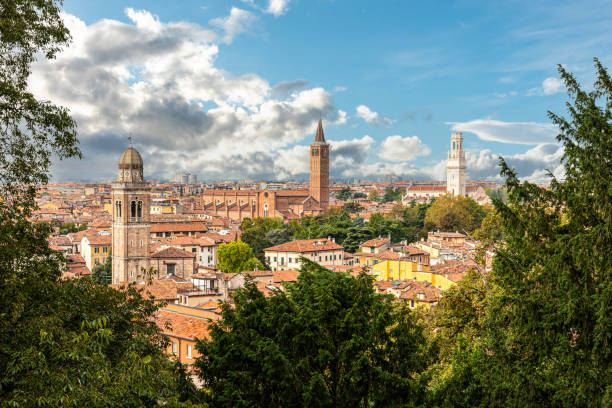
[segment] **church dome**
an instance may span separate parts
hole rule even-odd
[[[141,156],[137,150],[130,146],[130,147],[123,152],[120,158],[118,163],[120,168],[143,168],[143,161]]]

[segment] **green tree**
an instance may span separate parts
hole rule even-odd
[[[346,203],[343,208],[350,213],[357,213],[363,210],[363,207],[359,204],[356,202],[348,202],[350,203]]]
[[[443,196],[437,197],[429,208],[426,213],[425,220],[426,227],[432,229],[438,229],[444,231],[458,231],[464,233],[470,233],[481,226],[482,220],[486,215],[486,210],[472,199],[467,197],[455,196],[447,194]]]
[[[103,264],[95,266],[92,271],[92,278],[95,283],[102,284],[112,284],[112,257],[110,254]]]
[[[561,129],[557,139],[564,145],[564,180],[553,178],[549,190],[527,182],[520,182],[515,172],[500,160],[509,202],[494,201],[501,217],[504,242],[497,250],[491,274],[491,285],[486,298],[486,313],[482,321],[482,330],[477,338],[456,348],[450,370],[452,375],[440,383],[438,395],[442,404],[457,406],[566,406],[599,407],[612,405],[612,284],[612,259],[607,255],[612,245],[612,118],[612,79],[596,59],[597,79],[591,92],[583,91],[573,76],[558,66],[571,98],[568,119],[549,112],[550,119]]]
[[[229,273],[237,273],[245,271],[250,271],[256,269],[263,269],[264,267],[262,263],[253,255],[253,251],[247,244],[240,240],[220,245],[217,250],[217,266],[222,272]]]
[[[390,202],[394,202],[400,200],[405,192],[405,189],[389,187],[386,187],[382,200],[383,203]]]
[[[368,199],[371,201],[379,201],[380,197],[379,196],[379,192],[376,190],[372,190],[368,195]]]
[[[2,148],[0,154],[0,351],[0,406],[47,407],[183,405],[183,400],[196,396],[183,370],[176,367],[163,353],[165,341],[151,319],[158,307],[151,301],[143,300],[134,287],[122,293],[103,285],[95,285],[91,279],[60,280],[63,256],[49,248],[48,237],[53,227],[47,223],[33,223],[28,220],[35,206],[36,186],[48,182],[51,157],[63,158],[80,157],[76,136],[76,126],[66,110],[47,101],[38,101],[28,90],[30,67],[35,57],[51,58],[68,42],[69,34],[61,19],[60,0],[0,0],[0,135]]]
[[[275,245],[274,241],[270,239],[279,240],[282,238],[276,233],[268,237],[267,234],[274,230],[290,228],[283,224],[282,218],[257,217],[253,219],[247,218],[243,220],[240,227],[242,231],[241,240],[250,246],[256,258],[264,265],[266,265],[265,257],[263,249]]]
[[[344,187],[336,196],[338,200],[346,201],[352,197],[352,193],[350,188],[348,187]]]
[[[207,384],[211,405],[222,407],[282,407],[309,406],[325,407],[340,406],[362,407],[395,406],[416,406],[423,403],[425,385],[429,378],[423,374],[430,360],[431,353],[421,327],[417,324],[413,313],[404,306],[395,304],[390,296],[377,294],[372,289],[372,277],[362,274],[355,278],[343,273],[332,272],[304,259],[304,265],[296,283],[287,285],[287,293],[279,291],[267,298],[250,281],[234,297],[234,307],[223,304],[223,319],[210,326],[211,340],[198,342],[197,348],[202,355],[195,363],[199,377]]]

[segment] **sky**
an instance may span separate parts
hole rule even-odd
[[[428,2],[349,0],[258,0],[106,1],[65,0],[63,17],[73,41],[55,60],[35,62],[30,83],[32,93],[68,108],[77,123],[83,160],[55,161],[51,172],[55,181],[102,181],[116,178],[116,164],[131,135],[145,162],[145,177],[165,181],[181,171],[196,173],[200,180],[306,180],[309,168],[308,145],[313,141],[317,120],[323,119],[326,139],[331,145],[331,170],[334,180],[375,180],[392,174],[407,180],[445,180],[445,162],[452,131],[463,131],[469,180],[500,180],[498,161],[502,155],[523,179],[545,184],[548,170],[561,178],[563,149],[556,140],[557,131],[548,118],[547,110],[566,116],[567,93],[557,71],[557,63],[573,73],[587,90],[594,81],[593,57],[612,67],[612,1],[448,1]]]

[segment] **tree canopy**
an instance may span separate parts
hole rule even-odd
[[[470,233],[480,227],[483,219],[486,215],[486,210],[471,198],[446,194],[435,199],[427,211],[425,218],[425,224],[429,230],[437,229],[443,231],[456,231],[464,233]]]
[[[245,271],[250,271],[256,269],[263,269],[263,264],[253,255],[253,251],[247,244],[240,240],[220,245],[217,250],[217,266],[220,271],[227,273],[237,273]]]
[[[449,406],[547,406],[558,407],[573,406],[596,407],[612,405],[612,288],[611,284],[612,260],[608,254],[612,243],[612,79],[596,59],[597,79],[591,92],[583,91],[573,75],[558,66],[571,99],[568,104],[569,118],[548,113],[560,132],[557,138],[564,147],[562,179],[552,176],[550,190],[519,180],[516,173],[500,160],[509,202],[494,201],[501,220],[503,244],[497,247],[488,288],[480,285],[480,290],[457,290],[457,297],[450,292],[444,296],[449,300],[465,297],[461,304],[443,304],[453,328],[451,340],[456,340],[448,369],[436,388],[437,404]]]
[[[432,354],[421,327],[416,322],[415,315],[404,306],[395,304],[390,296],[376,294],[372,289],[372,277],[362,274],[357,277],[331,271],[304,259],[303,267],[296,283],[287,285],[287,293],[277,292],[266,298],[251,281],[234,296],[234,307],[223,304],[223,319],[210,326],[211,341],[199,341],[197,348],[201,355],[196,362],[198,374],[207,385],[211,405],[219,407],[242,407],[349,406],[354,407],[401,406],[416,406],[424,402],[427,377],[424,373]]]

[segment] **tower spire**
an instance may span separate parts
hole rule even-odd
[[[325,142],[325,139],[322,124],[322,119],[320,119],[318,123],[318,124],[316,132],[315,142]]]

